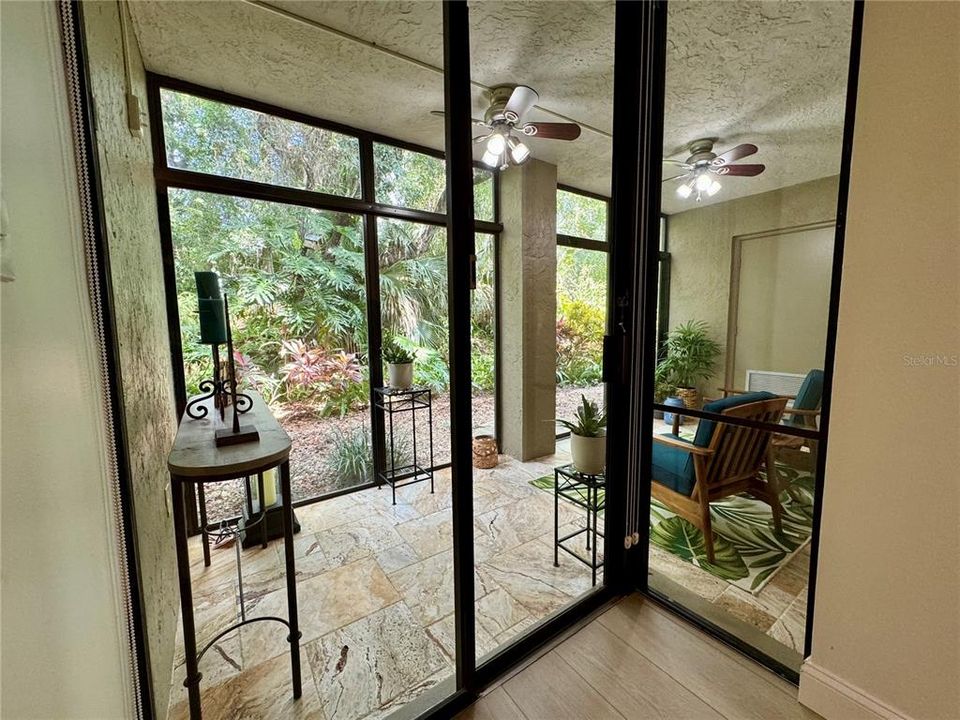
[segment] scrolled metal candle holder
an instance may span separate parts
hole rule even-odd
[[[238,418],[252,408],[252,397],[237,390],[237,378],[227,297],[220,292],[218,275],[211,272],[196,272],[201,333],[201,342],[212,345],[213,378],[204,380],[198,385],[201,392],[186,405],[185,412],[192,419],[205,419],[209,413],[208,400],[213,399],[214,408],[219,410],[221,422],[225,419],[226,406],[233,405],[232,429],[220,428],[215,431],[215,441],[218,446],[234,444],[259,440],[259,434],[253,425],[241,426]],[[225,339],[227,346],[227,378],[222,378],[220,346]]]

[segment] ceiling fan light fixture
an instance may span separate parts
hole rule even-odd
[[[676,191],[678,196],[682,198],[682,199],[686,199],[690,197],[692,193],[692,188],[690,183],[683,183],[677,187]]]
[[[706,171],[704,171],[697,174],[694,185],[696,190],[699,192],[708,192],[711,186],[714,181]]]
[[[519,165],[525,162],[530,156],[530,151],[527,145],[511,136],[507,138],[507,143],[510,149],[511,158],[515,164]]]
[[[491,134],[487,141],[487,152],[499,156],[504,152],[506,145],[506,141],[501,133],[496,132]]]
[[[712,180],[710,185],[706,191],[707,195],[711,197],[721,190],[722,186],[717,180]]]
[[[500,163],[500,158],[499,154],[490,153],[489,146],[482,157],[482,162],[486,165],[491,168],[495,168],[499,167]]]

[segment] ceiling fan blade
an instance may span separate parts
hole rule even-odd
[[[676,180],[688,177],[691,175],[689,172],[662,179],[662,182],[667,182],[672,180]]]
[[[579,125],[572,123],[535,122],[524,125],[521,131],[527,135],[544,139],[573,140],[577,139],[581,133],[581,129]]]
[[[756,153],[758,149],[756,145],[747,143],[741,144],[717,156],[711,163],[715,166],[726,164],[740,159]]]
[[[761,174],[765,169],[765,165],[761,164],[742,164],[738,165],[723,165],[713,169],[717,174],[727,176],[755,176]]]
[[[504,113],[514,113],[519,121],[539,99],[538,93],[530,87],[522,85],[518,85],[514,89],[503,110]]]
[[[685,169],[691,169],[693,166],[688,163],[684,161],[675,160],[671,159],[663,159],[662,162],[666,164],[671,164],[679,166]]]

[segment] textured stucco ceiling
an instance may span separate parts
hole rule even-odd
[[[440,2],[320,2],[313,0],[170,2],[149,0],[129,4],[144,58],[150,70],[436,148],[443,148],[443,123],[428,111],[442,108],[442,19]],[[850,2],[674,2],[670,4],[664,157],[685,158],[684,143],[701,136],[719,136],[718,151],[747,140],[761,147],[755,161],[767,163],[768,171],[756,178],[727,179],[715,202],[824,177],[838,172],[851,12]],[[612,2],[471,2],[471,49],[475,114],[481,117],[486,105],[482,88],[504,83],[527,83],[541,94],[529,119],[554,121],[563,116],[584,124],[584,134],[572,143],[531,140],[533,156],[557,164],[560,182],[605,194],[609,193],[611,152],[614,8]],[[681,202],[666,183],[663,208],[669,213],[689,208],[691,201]]]

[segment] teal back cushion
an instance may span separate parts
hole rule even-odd
[[[652,450],[652,475],[654,480],[685,496],[690,496],[695,484],[695,471],[691,453],[681,449],[654,442]],[[769,392],[754,392],[730,397],[708,403],[703,407],[703,411],[719,413],[729,408],[748,403],[777,397]],[[708,447],[716,426],[715,421],[701,419],[693,444],[700,447]],[[688,442],[671,434],[670,438]]]
[[[814,410],[820,407],[822,396],[824,377],[823,371],[818,369],[812,369],[806,376],[794,400],[793,407],[802,410]],[[788,424],[796,426],[804,426],[804,420],[802,416],[791,415],[787,420]]]
[[[774,394],[764,391],[759,391],[730,396],[707,403],[703,408],[703,412],[721,413],[730,408],[754,402],[775,398]],[[716,425],[715,421],[701,419],[693,442],[698,447],[708,447],[712,438]]]

